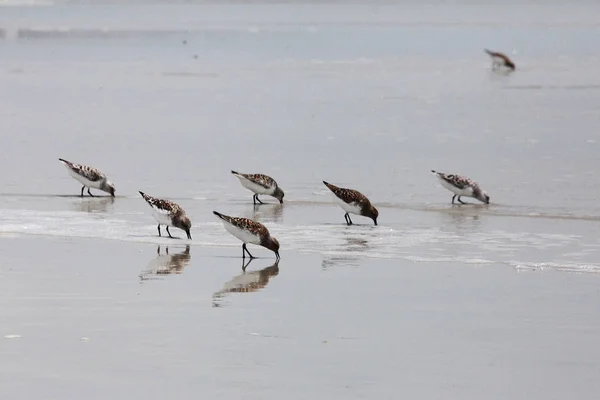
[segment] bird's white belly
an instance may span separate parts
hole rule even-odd
[[[454,186],[442,179],[440,179],[441,184],[447,189],[455,194],[459,196],[465,196],[470,197],[473,195],[473,191],[471,186],[469,186],[463,189],[458,188]]]
[[[169,226],[173,226],[172,223],[171,214],[166,211],[161,210],[153,207],[151,207],[152,209],[152,214],[156,221],[160,224]]]
[[[500,57],[494,56],[490,57],[492,58],[492,62],[496,64],[504,64],[504,59]]]
[[[96,182],[90,181],[81,175],[80,175],[71,169],[71,168],[67,167],[68,170],[71,176],[82,184],[88,187],[99,189],[101,184],[102,180],[94,181]]]
[[[223,221],[224,226],[227,231],[240,240],[245,243],[260,245],[261,241],[259,236],[253,234],[247,230],[241,229],[236,226],[231,224],[226,221]]]
[[[243,177],[239,177],[242,186],[257,194],[273,195],[274,191],[274,187],[266,188],[255,183]]]
[[[361,215],[361,210],[359,206],[355,203],[351,203],[351,204],[345,202],[336,196],[334,195],[336,200],[341,207],[348,213],[356,214],[357,215]]]

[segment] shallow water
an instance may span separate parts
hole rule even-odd
[[[4,150],[0,158],[0,213],[2,313],[16,330],[38,339],[2,350],[16,359],[35,350],[55,361],[61,350],[43,349],[42,338],[29,324],[43,317],[37,326],[56,344],[70,324],[89,318],[87,304],[100,315],[90,329],[112,337],[91,353],[103,363],[80,373],[67,362],[70,356],[78,366],[86,359],[81,355],[67,355],[60,374],[33,383],[50,384],[59,398],[69,397],[58,382],[81,379],[81,387],[95,387],[95,373],[125,391],[148,378],[150,359],[188,368],[168,384],[151,383],[136,394],[151,396],[181,384],[227,398],[247,391],[270,397],[369,398],[399,393],[397,377],[405,373],[401,386],[416,397],[490,398],[489,384],[496,398],[560,398],[577,388],[581,399],[597,392],[589,374],[598,371],[591,332],[597,332],[595,279],[600,271],[600,185],[598,181],[599,12],[599,5],[497,5],[337,4],[188,4],[150,5],[146,2],[86,7],[57,2],[47,7],[0,7],[0,120]],[[211,211],[261,220],[281,242],[282,265],[273,268],[270,251],[250,248],[259,257],[243,275],[239,247]],[[156,224],[137,191],[176,200],[192,218],[192,241],[156,237]],[[117,186],[117,198],[78,198],[80,187],[58,161],[58,157],[101,168]],[[379,226],[356,216],[350,228],[322,180],[362,191],[380,209]],[[452,194],[438,184],[430,169],[470,176],[490,194],[492,204],[450,205]],[[286,192],[284,206],[265,196],[269,204],[253,208],[251,195],[229,172],[269,173]],[[499,49],[513,57],[518,71],[506,77],[492,72],[483,48]],[[143,357],[128,382],[109,371],[112,360],[103,351],[124,348],[115,363]],[[33,363],[3,366],[9,394],[17,393]],[[255,345],[264,335],[289,343]],[[53,305],[64,311],[55,324],[46,314],[54,312]],[[322,350],[332,337],[340,339],[333,351]],[[146,290],[149,302],[132,300]],[[576,349],[564,345],[582,341],[587,345]],[[190,350],[198,362],[185,358]],[[565,377],[565,385],[550,377]]]
[[[227,249],[192,246],[186,256],[184,246],[161,246],[159,256],[156,245],[87,239],[30,237],[0,240],[3,264],[0,270],[0,314],[4,339],[0,348],[0,392],[4,398],[77,398],[83,390],[90,399],[143,397],[150,398],[242,397],[307,399],[392,397],[400,391],[415,397],[436,398],[563,398],[575,394],[580,398],[593,399],[598,389],[598,321],[596,307],[598,281],[589,275],[552,272],[518,272],[497,263],[480,267],[449,261],[444,263],[324,256],[288,250],[276,267],[271,258],[253,260],[243,274],[240,259]]]

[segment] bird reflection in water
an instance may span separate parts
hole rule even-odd
[[[76,200],[71,203],[72,206],[75,211],[91,213],[102,213],[107,212],[109,206],[113,204],[115,200],[115,198],[111,196],[106,196],[104,197],[95,197],[79,199]]]
[[[187,244],[183,252],[173,254],[169,254],[169,248],[165,247],[165,254],[161,254],[161,246],[159,245],[157,249],[157,257],[149,263],[147,267],[140,275],[141,281],[154,279],[158,279],[161,275],[180,274],[184,271],[183,270],[189,263],[191,259],[190,246]]]
[[[481,222],[477,208],[474,207],[466,212],[463,210],[456,211],[452,210],[442,213],[441,217],[442,221],[441,229],[459,233],[465,233],[470,234],[476,232],[480,229]]]
[[[259,291],[265,287],[269,282],[271,278],[279,274],[279,261],[277,261],[272,265],[260,270],[247,272],[246,269],[253,260],[251,258],[246,264],[242,264],[242,274],[236,276],[224,284],[223,288],[213,294],[213,306],[218,307],[221,305],[217,302],[228,293],[247,293]]]
[[[329,255],[324,258],[322,262],[322,268],[325,269],[337,266],[358,266],[361,257],[356,253],[367,253],[371,248],[366,236],[346,236],[345,239],[346,243],[340,246],[339,252],[348,254],[340,255]]]
[[[246,218],[258,221],[267,222],[281,222],[283,211],[283,204],[264,203],[266,204],[258,204],[254,205],[252,211],[247,213]]]

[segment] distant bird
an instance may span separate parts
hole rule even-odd
[[[353,223],[350,217],[350,213],[367,217],[372,219],[377,226],[378,211],[371,203],[368,198],[356,190],[341,188],[324,181],[323,182],[333,193],[336,197],[340,206],[346,211],[345,218],[347,225],[352,225]]]
[[[87,166],[73,163],[59,157],[59,160],[68,170],[71,176],[83,185],[80,196],[83,197],[84,190],[87,186],[87,191],[90,196],[94,197],[90,191],[90,188],[98,189],[107,192],[113,197],[115,197],[115,188],[112,182],[107,179],[106,175],[97,169]]]
[[[516,69],[515,65],[505,54],[498,52],[494,52],[487,49],[483,50],[491,57],[492,61],[492,69],[497,69],[503,67],[513,71]]]
[[[274,252],[278,261],[280,259],[279,252],[279,242],[275,238],[271,236],[267,228],[260,223],[246,218],[226,216],[216,211],[212,211],[216,216],[220,218],[226,230],[231,234],[242,241],[243,259],[244,259],[247,252],[250,258],[254,258],[247,249],[246,245],[248,243],[262,246]]]
[[[140,194],[152,209],[152,213],[158,224],[158,230],[159,236],[163,236],[161,234],[160,224],[165,225],[169,237],[172,238],[168,227],[171,226],[181,229],[185,231],[188,239],[192,239],[190,232],[191,226],[191,221],[187,216],[185,210],[176,203],[169,200],[159,199],[151,196],[139,191]]]
[[[490,198],[488,194],[480,188],[476,182],[466,177],[458,175],[448,174],[431,170],[432,173],[436,175],[443,187],[454,193],[452,200],[452,204],[454,204],[454,200],[458,195],[458,202],[462,204],[466,204],[461,200],[461,196],[472,197],[486,204],[489,204]]]
[[[231,173],[237,177],[242,185],[244,187],[255,193],[252,199],[255,205],[257,201],[261,204],[265,204],[258,198],[258,195],[268,195],[278,199],[280,203],[283,203],[284,192],[278,185],[274,179],[266,175],[260,174],[243,174],[232,170]]]

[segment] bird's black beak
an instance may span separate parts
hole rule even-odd
[[[372,220],[374,220],[374,225],[377,226],[377,219],[376,218]]]
[[[192,240],[192,237],[190,231],[188,231],[190,230],[186,231],[187,237],[188,239]]]
[[[281,205],[282,203],[283,205],[283,200],[282,199],[279,200]]]

